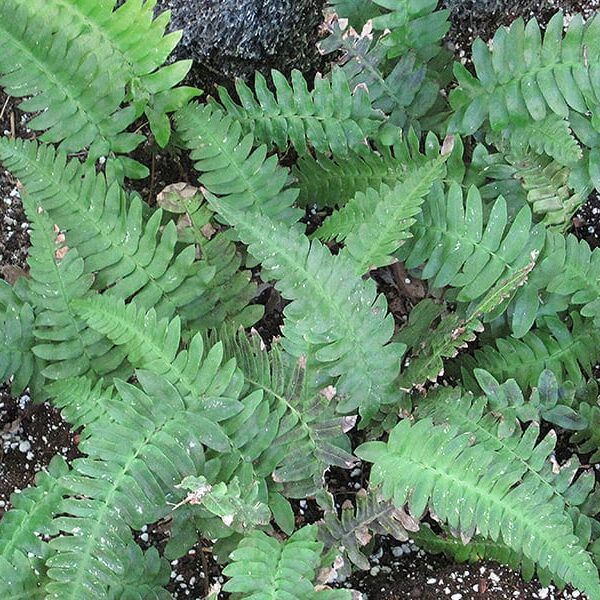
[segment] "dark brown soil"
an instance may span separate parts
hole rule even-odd
[[[390,538],[380,538],[370,556],[371,570],[353,575],[348,581],[339,584],[365,593],[370,600],[399,600],[404,599],[437,600],[444,598],[456,600],[585,598],[573,590],[561,592],[552,587],[544,588],[537,581],[526,583],[513,570],[488,562],[471,565],[458,565],[444,557],[427,554],[410,543],[402,544]],[[0,451],[0,517],[10,505],[9,496],[32,482],[35,472],[44,468],[55,454],[60,453],[69,461],[79,455],[74,435],[55,410],[47,404],[34,405],[26,394],[18,398],[12,397],[7,386],[0,388],[0,429],[3,433]],[[22,209],[17,183],[9,173],[0,168],[0,275],[9,281],[25,269],[28,244],[28,225]],[[210,587],[222,583],[219,570],[212,559],[210,543],[202,540],[185,556],[171,563],[171,582],[168,589],[177,598],[203,599]],[[194,181],[195,177],[184,157],[165,156],[149,143],[140,149],[136,157],[151,169],[152,177],[131,185],[151,202],[164,185],[176,181]],[[385,292],[397,321],[401,322],[423,292],[418,282],[406,281],[402,274],[389,270],[382,270],[375,275],[380,288]],[[595,247],[599,245],[600,199],[594,195],[573,219],[574,232]],[[0,90],[0,134],[30,138],[33,134],[26,128],[26,119],[15,107],[16,103]],[[267,317],[257,327],[266,338],[276,334],[281,320],[282,301],[271,286],[264,285],[259,300],[267,306]],[[362,472],[355,470],[352,474],[338,470],[330,481],[331,489],[339,503],[355,494],[362,484]],[[457,48],[462,48],[479,32],[484,38],[500,23],[496,21],[478,24],[474,22],[462,30],[456,20],[453,32]],[[153,545],[162,550],[168,538],[168,524],[157,523],[136,535],[143,548]],[[312,502],[296,504],[298,522],[310,522],[320,517]],[[571,2],[564,0],[560,5],[572,11],[600,6],[600,2]],[[557,2],[545,1],[539,3],[540,10],[553,12]],[[514,14],[502,14],[502,23],[514,19]]]

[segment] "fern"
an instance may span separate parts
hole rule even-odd
[[[422,419],[413,425],[405,419],[393,429],[388,442],[371,442],[361,445],[356,452],[359,457],[374,463],[371,474],[372,485],[382,484],[382,494],[385,499],[392,499],[399,508],[408,503],[409,514],[419,519],[427,507],[442,521],[447,521],[452,528],[470,534],[476,527],[482,535],[495,541],[501,538],[504,543],[515,551],[521,552],[557,577],[572,583],[593,597],[600,594],[598,574],[588,554],[583,551],[574,534],[571,520],[543,486],[532,479],[520,482],[525,469],[517,460],[510,460],[476,442],[472,444],[469,434],[463,434],[455,427],[435,427],[429,419]]]
[[[355,273],[360,275],[372,269],[387,265],[393,262],[393,254],[406,238],[410,237],[409,229],[414,222],[414,216],[420,211],[420,207],[431,187],[442,175],[444,171],[441,160],[434,160],[410,173],[406,179],[391,189],[384,185],[377,191],[369,189],[364,193],[359,193],[339,211],[333,214],[315,234],[327,238],[335,236],[338,240],[345,240],[344,254],[355,263]]]
[[[191,158],[195,161],[194,166],[201,173],[200,182],[211,193],[219,197],[224,198],[242,208],[254,207],[271,217],[290,224],[300,218],[300,212],[291,206],[297,195],[297,191],[286,187],[288,175],[285,169],[278,166],[276,156],[266,157],[266,147],[262,146],[252,151],[253,138],[250,134],[242,136],[242,129],[240,124],[213,105],[196,105],[190,104],[177,114],[177,130],[187,148],[191,150]]]
[[[483,206],[480,194],[475,187],[470,188],[465,203],[459,185],[452,183],[446,197],[441,186],[435,186],[423,210],[422,217],[412,229],[414,237],[401,248],[397,256],[411,269],[424,264],[422,278],[432,280],[432,285],[437,288],[449,286],[459,289],[455,299],[464,303],[480,298],[502,278],[514,273],[528,264],[532,253],[540,252],[544,239],[544,230],[540,227],[532,227],[530,210],[524,206],[507,229],[508,221],[506,202],[500,197],[494,205],[484,228],[483,221]]]
[[[7,282],[0,280],[0,329],[2,333],[0,337],[0,381],[4,382],[12,378],[12,393],[16,395],[22,392],[31,380],[34,370],[34,359],[31,350],[34,341],[33,334],[34,315],[31,305],[21,302]]]
[[[315,344],[315,357],[336,387],[337,393],[348,397],[338,404],[338,411],[348,413],[358,408],[365,421],[375,413],[380,405],[394,401],[389,385],[399,370],[399,361],[403,349],[388,343],[394,330],[391,318],[385,315],[385,299],[376,296],[374,285],[345,275],[352,268],[345,257],[332,257],[318,241],[311,242],[296,230],[285,231],[281,226],[257,214],[248,220],[240,212],[209,196],[209,201],[236,230],[255,258],[261,261],[265,273],[278,280],[277,286],[284,296],[293,301],[285,310],[287,320],[283,329],[285,349],[294,357],[307,356],[307,344]]]
[[[230,578],[223,587],[224,591],[241,594],[248,600],[265,600],[276,597],[288,600],[349,600],[352,594],[347,590],[330,590],[316,591],[311,581],[315,579],[316,571],[319,566],[322,544],[316,540],[316,526],[306,526],[294,533],[286,542],[282,543],[260,531],[256,531],[244,538],[231,556],[233,562],[225,568],[223,574]]]
[[[145,524],[164,517],[169,513],[167,498],[175,499],[173,486],[186,476],[196,474],[202,467],[204,456],[201,439],[211,439],[203,406],[186,407],[181,397],[171,385],[155,375],[139,372],[137,376],[145,390],[117,381],[118,398],[108,407],[107,415],[88,426],[87,436],[79,446],[88,457],[73,461],[73,471],[61,479],[70,494],[60,505],[61,516],[56,517],[52,525],[63,533],[49,542],[53,555],[47,560],[48,576],[52,580],[46,587],[47,594],[62,598],[106,597],[108,587],[118,585],[125,570],[127,556],[133,542],[130,528],[139,529]]]
[[[407,541],[419,528],[419,524],[415,519],[402,510],[397,508],[390,502],[382,502],[375,493],[360,489],[356,496],[356,508],[347,500],[342,506],[341,517],[338,517],[332,497],[327,495],[329,501],[324,514],[323,520],[319,524],[319,538],[323,540],[326,545],[338,547],[341,552],[346,553],[353,564],[364,570],[370,569],[370,562],[360,549],[368,544],[372,537],[371,532],[384,535],[390,535],[400,541]]]
[[[544,317],[536,330],[528,333],[521,339],[510,337],[496,339],[493,345],[487,345],[480,349],[475,350],[473,357],[466,356],[459,361],[460,367],[464,375],[476,367],[486,370],[499,380],[504,380],[510,377],[514,378],[521,388],[533,387],[544,369],[549,369],[561,380],[568,380],[577,384],[582,381],[585,375],[590,376],[594,365],[600,357],[598,351],[600,340],[598,332],[593,328],[586,327],[584,322],[578,314],[574,312],[570,314],[570,325],[555,317]]]
[[[276,94],[271,92],[264,77],[257,71],[255,78],[255,94],[240,78],[236,82],[236,89],[241,105],[235,103],[225,88],[219,88],[219,97],[228,114],[243,126],[244,130],[252,133],[258,144],[273,144],[285,151],[289,141],[300,155],[306,154],[311,146],[320,153],[331,152],[339,156],[345,156],[352,150],[357,152],[366,147],[367,138],[375,136],[383,121],[383,113],[372,110],[370,97],[365,86],[351,86],[343,70],[333,69],[330,80],[317,75],[314,81],[314,87],[311,92],[302,74],[294,69],[291,74],[291,85],[280,71],[273,70],[271,74]]]
[[[161,315],[174,315],[178,307],[184,307],[197,297],[212,273],[195,260],[195,248],[190,245],[176,255],[177,232],[174,223],[169,224],[159,233],[162,215],[158,210],[144,223],[143,206],[139,196],[128,197],[115,182],[110,182],[102,175],[74,160],[67,162],[66,156],[50,147],[30,142],[0,138],[0,159],[23,183],[29,195],[65,233],[67,245],[78,252],[84,263],[84,271],[87,278],[94,272],[94,289],[109,289],[109,293],[117,298],[134,297],[139,304],[148,308],[154,306]]]

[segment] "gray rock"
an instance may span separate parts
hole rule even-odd
[[[324,0],[158,0],[157,13],[170,8],[172,15],[170,29],[183,29],[183,37],[176,51],[177,58],[194,58],[197,64],[195,76],[205,88],[211,83],[225,83],[235,77],[250,78],[256,69],[267,73],[272,67],[287,73],[295,67],[306,73],[314,72],[322,63],[315,46],[318,38],[318,28],[323,19]]]

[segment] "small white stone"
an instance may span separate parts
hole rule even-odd
[[[31,446],[30,442],[25,440],[26,441],[21,441],[19,444],[19,451],[23,453],[27,453],[30,450]]]
[[[400,546],[394,546],[392,549],[392,553],[394,557],[398,558],[402,556],[404,552],[402,547]]]
[[[435,578],[428,578],[426,582],[428,585],[432,585],[436,583],[437,581],[437,579]]]
[[[148,538],[149,539],[148,533],[143,533],[140,535],[140,539],[144,542],[148,542]]]
[[[461,600],[463,596],[462,595],[461,593],[456,593],[451,596],[451,600]]]
[[[380,571],[380,567],[379,566],[375,566],[370,569],[370,575],[374,577],[378,575]]]
[[[538,592],[538,597],[543,600],[543,599],[547,598],[549,593],[549,589],[547,588],[541,588]]]
[[[498,583],[500,580],[500,578],[495,572],[491,571],[489,575],[489,579],[493,581],[494,583]]]

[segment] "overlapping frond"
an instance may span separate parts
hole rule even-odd
[[[292,70],[290,84],[282,73],[272,69],[271,74],[276,93],[271,92],[264,76],[258,71],[255,76],[255,92],[240,79],[236,80],[236,90],[241,104],[236,104],[225,88],[220,88],[219,97],[228,114],[241,124],[244,130],[253,133],[256,144],[274,145],[284,151],[290,142],[301,156],[308,153],[310,147],[321,153],[331,152],[338,156],[345,156],[351,151],[357,152],[366,149],[367,138],[375,136],[385,119],[384,114],[375,110],[371,104],[372,100],[366,86],[353,86],[342,69],[333,68],[330,79],[317,75],[311,92],[301,72]]]
[[[31,351],[34,341],[33,332],[34,316],[32,308],[28,303],[21,302],[12,289],[4,280],[0,280],[0,382],[4,382],[12,378],[12,393],[17,394],[22,392],[28,384],[34,371],[34,356]]]
[[[220,336],[224,343],[226,355],[234,357],[250,390],[261,390],[266,401],[252,413],[248,409],[223,425],[236,447],[254,462],[256,475],[263,477],[271,476],[277,482],[285,484],[286,496],[305,497],[315,493],[321,486],[324,472],[331,465],[349,469],[355,461],[349,450],[350,445],[344,434],[355,425],[356,417],[336,417],[336,399],[334,390],[326,389],[312,396],[306,389],[304,382],[304,368],[299,364],[288,365],[279,348],[274,346],[269,353],[262,349],[258,337],[248,340],[244,332],[240,331],[235,335],[227,334]],[[260,431],[270,431],[267,436]]]
[[[52,581],[45,586],[48,595],[63,598],[107,598],[107,588],[122,585],[133,543],[131,528],[135,529],[168,515],[171,509],[168,503],[180,500],[181,494],[175,487],[185,476],[200,474],[204,461],[203,442],[212,438],[212,431],[205,425],[209,422],[201,405],[187,406],[175,388],[165,380],[155,375],[138,372],[138,378],[144,390],[122,382],[116,381],[117,396],[107,408],[107,414],[90,424],[80,447],[87,457],[74,460],[72,472],[61,479],[69,494],[59,505],[60,512],[51,525],[62,533],[48,543],[53,552],[46,562],[48,576]]]
[[[544,229],[540,226],[532,227],[531,212],[527,206],[521,209],[513,221],[509,223],[506,202],[501,196],[494,204],[484,226],[482,198],[476,188],[470,187],[465,201],[459,185],[452,182],[446,197],[441,183],[434,187],[412,231],[414,237],[407,241],[397,254],[410,269],[423,265],[422,277],[431,281],[432,285],[437,288],[448,286],[458,288],[457,301],[466,302],[478,299],[491,289],[501,278],[507,277],[525,267],[540,250],[544,241]]]
[[[286,307],[283,346],[296,359],[307,355],[307,345],[312,344],[316,346],[315,358],[336,388],[339,395],[347,397],[338,403],[338,411],[347,413],[359,409],[364,419],[372,416],[382,404],[394,401],[394,394],[389,387],[398,372],[403,347],[389,343],[393,330],[393,321],[390,314],[386,316],[386,303],[382,296],[377,297],[374,283],[349,276],[353,266],[345,256],[332,257],[327,248],[315,240],[311,243],[297,228],[289,230],[259,214],[247,215],[214,198],[208,198],[212,205],[236,230],[242,241],[249,245],[249,251],[262,265],[265,274],[277,280],[277,286],[285,297],[293,301]]]
[[[49,536],[57,533],[51,519],[58,514],[61,499],[66,490],[60,479],[69,471],[63,457],[57,456],[51,460],[47,471],[40,471],[36,476],[34,485],[11,496],[12,509],[3,515],[0,533],[0,593],[5,598],[33,598],[43,593],[39,586],[42,580],[43,562],[50,554],[47,542],[42,540],[43,535]]]
[[[527,469],[520,459],[510,457],[508,453],[492,449],[455,426],[435,426],[430,419],[422,419],[413,424],[407,420],[402,421],[392,430],[388,442],[368,442],[355,450],[359,457],[374,463],[371,472],[371,485],[380,485],[384,499],[391,499],[398,508],[407,504],[409,513],[419,519],[427,508],[454,530],[469,536],[477,529],[481,535],[496,541],[500,539],[510,548],[523,554],[556,577],[572,584],[593,597],[600,594],[598,571],[574,533],[571,519],[552,490],[535,478],[523,478]],[[527,445],[539,459],[547,457],[548,450],[542,441],[539,446]]]
[[[321,559],[323,544],[317,541],[317,527],[308,525],[298,530],[286,541],[282,542],[260,531],[254,531],[243,539],[231,555],[232,562],[224,569],[223,574],[230,578],[223,587],[224,591],[240,594],[248,600],[267,600],[271,598],[285,598],[289,600],[350,600],[352,594],[347,590],[326,590],[316,591],[314,583]]]
[[[211,193],[218,197],[227,199],[241,208],[253,207],[271,217],[286,223],[296,222],[300,218],[301,212],[291,206],[297,197],[297,191],[287,187],[289,174],[287,170],[278,166],[276,155],[267,157],[267,148],[263,145],[253,150],[254,139],[251,134],[243,135],[241,124],[214,105],[189,104],[177,114],[177,130],[190,152],[196,170],[200,173],[200,183]]]
[[[35,311],[35,319],[33,325],[34,344],[31,349],[34,354],[46,363],[42,374],[51,379],[60,379],[90,373],[94,375],[107,375],[117,373],[124,359],[123,353],[104,340],[102,336],[88,329],[72,308],[71,302],[89,295],[93,280],[92,274],[85,273],[84,263],[76,250],[68,248],[64,242],[64,237],[41,206],[30,197],[25,196],[24,206],[32,228],[30,236],[32,245],[28,260],[30,271],[29,291]]]
[[[213,269],[195,260],[195,246],[189,245],[178,253],[176,248],[177,234],[175,223],[169,223],[160,232],[162,212],[157,210],[146,220],[143,214],[143,203],[139,197],[126,195],[116,182],[108,182],[105,176],[75,160],[67,161],[66,155],[47,145],[0,138],[0,160],[23,183],[28,194],[64,232],[68,246],[77,250],[83,262],[86,278],[94,273],[93,286],[100,291],[108,288],[108,293],[117,298],[134,297],[139,306],[153,307],[163,316],[173,316],[178,309],[197,299],[213,273]]]
[[[577,312],[571,312],[569,324],[554,316],[543,317],[534,331],[530,331],[520,339],[512,337],[498,338],[494,340],[494,345],[487,345],[474,351],[473,356],[464,356],[459,362],[462,371],[465,376],[475,368],[480,368],[489,372],[500,381],[513,377],[522,389],[535,386],[541,373],[546,369],[551,370],[559,380],[568,380],[576,384],[582,381],[585,375],[591,376],[593,367],[600,358],[600,332],[586,324]]]

